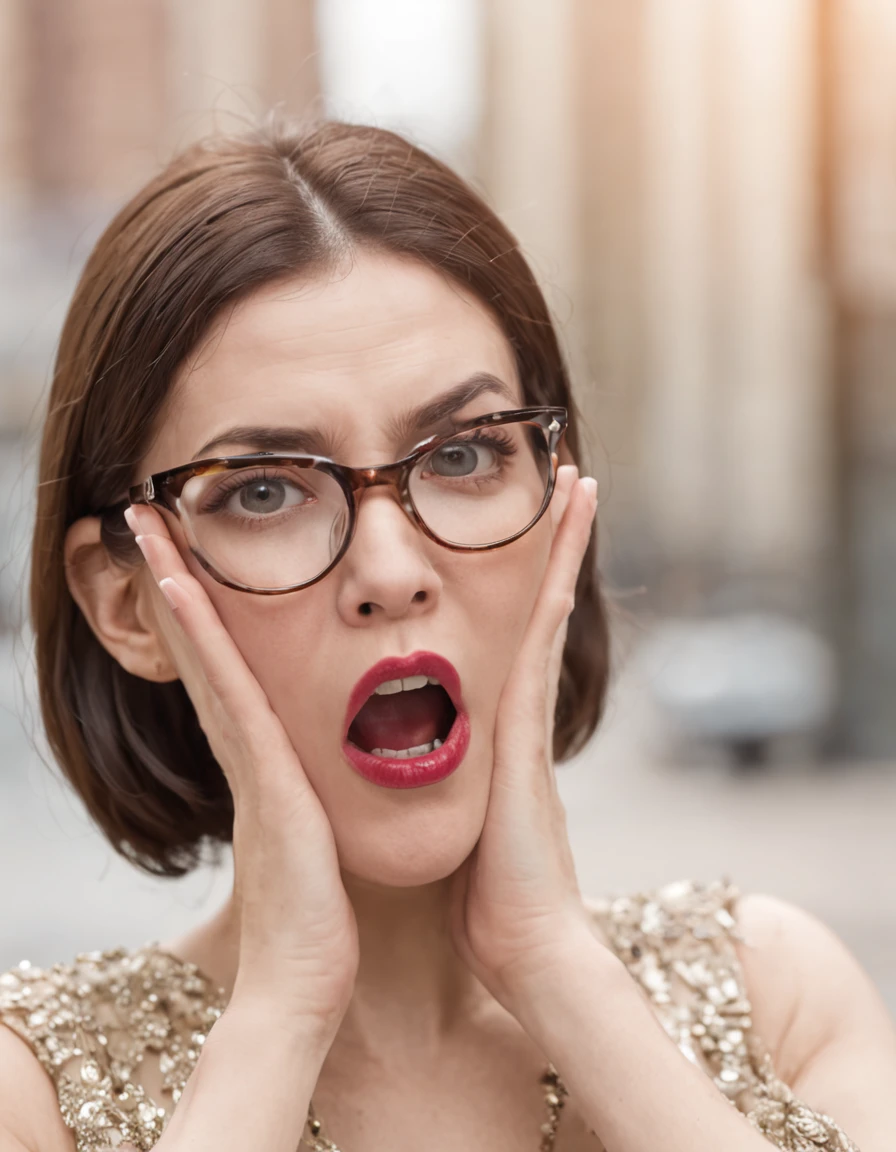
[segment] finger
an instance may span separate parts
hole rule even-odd
[[[187,640],[201,672],[203,681],[218,705],[222,716],[233,726],[253,758],[268,759],[273,751],[295,753],[264,692],[220,618],[202,584],[189,571],[160,514],[142,506],[136,514],[127,517],[137,530],[137,541],[149,567]],[[194,705],[201,710],[202,702],[194,699]]]
[[[555,535],[549,561],[532,616],[523,639],[521,655],[533,657],[540,654],[547,659],[553,647],[558,633],[563,627],[574,605],[576,584],[591,534],[596,507],[597,485],[593,478],[586,477],[575,482],[569,495],[563,518]]]
[[[574,465],[563,465],[557,469],[554,490],[550,505],[550,513],[555,533],[559,528],[568,504],[571,493],[578,478],[578,468]]]
[[[573,607],[576,582],[590,537],[595,507],[595,486],[593,480],[583,479],[574,484],[561,525],[555,536],[547,570],[512,673],[505,687],[499,717],[501,752],[514,773],[529,763],[550,762],[554,711],[568,617]]]

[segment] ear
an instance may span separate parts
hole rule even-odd
[[[134,675],[155,682],[169,682],[179,678],[174,664],[157,623],[151,600],[151,587],[145,576],[145,567],[124,566],[113,560],[101,540],[101,520],[97,517],[85,517],[75,522],[67,531],[64,548],[66,579],[70,593],[99,641],[124,669]]]

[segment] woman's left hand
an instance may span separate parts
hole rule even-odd
[[[552,751],[555,707],[568,618],[573,606],[576,581],[591,534],[596,505],[596,482],[579,478],[573,466],[560,467],[551,511],[559,524],[538,598],[499,704],[496,723],[494,768],[485,825],[476,849],[457,874],[452,897],[452,928],[455,945],[462,958],[494,997],[516,1015],[515,1003],[556,969],[564,954],[592,935],[578,886],[567,832],[565,811],[557,791]]]

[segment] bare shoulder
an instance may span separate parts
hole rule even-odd
[[[896,1036],[883,999],[871,979],[837,934],[813,914],[787,901],[765,894],[740,895],[734,910],[741,939],[736,946],[753,1009],[754,1028],[767,1045],[780,1075],[790,1084],[798,1084],[825,1052],[854,1043],[896,1052]]]
[[[53,1083],[26,1042],[8,1027],[0,1022],[0,1152],[75,1152],[72,1134],[63,1121]]]

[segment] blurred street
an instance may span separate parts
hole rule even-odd
[[[707,760],[692,766],[662,764],[654,753],[656,727],[635,674],[624,675],[614,691],[603,730],[589,750],[559,773],[584,892],[595,895],[652,886],[683,877],[709,879],[727,875],[743,890],[771,892],[807,907],[838,931],[879,985],[892,1012],[896,1013],[896,902],[891,891],[896,873],[896,765],[859,764],[825,768],[779,765],[757,773],[740,774]],[[26,957],[38,965],[69,958],[79,950],[164,940],[211,912],[227,895],[230,870],[204,871],[181,882],[152,881],[116,858],[39,760],[18,718],[24,712],[20,668],[26,658],[7,649],[2,653],[2,773],[0,777],[0,857],[4,866],[0,971]]]

